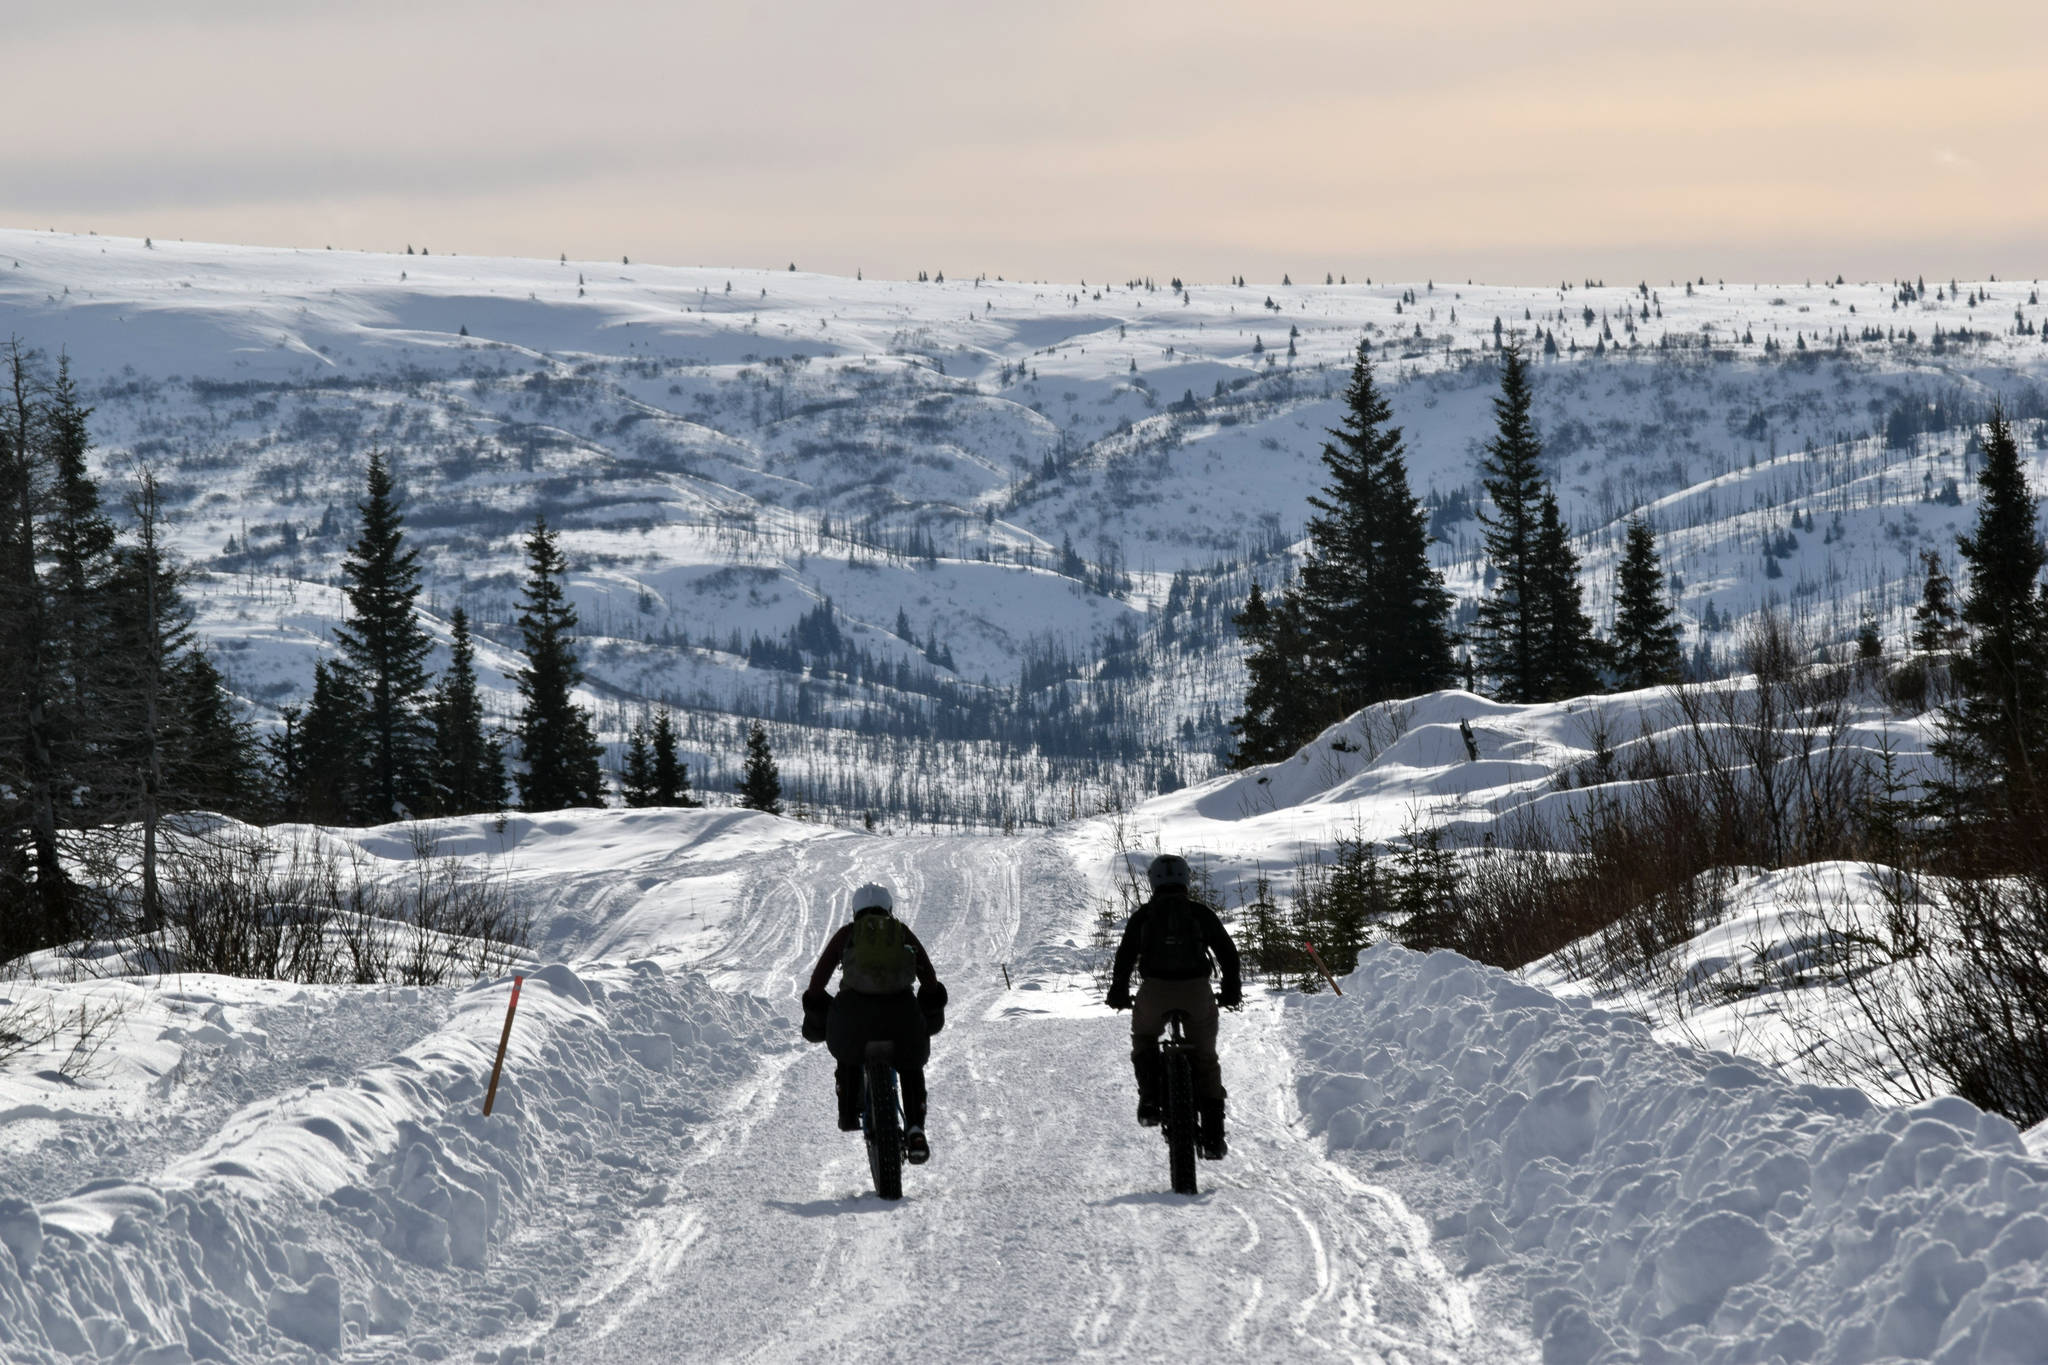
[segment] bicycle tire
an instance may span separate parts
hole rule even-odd
[[[895,1071],[892,1062],[870,1061],[865,1068],[865,1135],[871,1173],[877,1195],[884,1200],[899,1200],[902,1196],[903,1138],[897,1099]]]
[[[1165,1109],[1162,1125],[1168,1148],[1171,1189],[1176,1194],[1193,1195],[1198,1193],[1196,1157],[1196,1108],[1191,1063],[1183,1048],[1165,1049]]]

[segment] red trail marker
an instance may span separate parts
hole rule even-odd
[[[489,1116],[492,1111],[522,982],[524,975],[515,975],[507,1012],[482,1112],[484,1116]]]
[[[1341,987],[1337,984],[1310,941],[1304,939],[1304,946],[1318,970],[1323,976],[1337,996],[1341,997],[1343,993]]]

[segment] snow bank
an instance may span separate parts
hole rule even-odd
[[[1547,1362],[1877,1361],[2038,1362],[2048,1355],[2048,1166],[2030,1158],[2014,1125],[1951,1096],[1910,1109],[1880,1109],[1858,1091],[1795,1084],[1751,1061],[1660,1044],[1642,1021],[1569,1003],[1458,956],[1381,947],[1365,955],[1342,996],[1291,999],[1302,1029],[1301,1108],[1335,1153],[1409,1157],[1478,1197],[1435,1223],[1450,1265],[1520,1277]]]
[[[452,1353],[435,1333],[488,1338],[543,1307],[531,1288],[497,1291],[503,1305],[478,1307],[478,1271],[498,1285],[528,1269],[545,1285],[562,1254],[542,1232],[561,1219],[564,1188],[613,1208],[667,1197],[640,1178],[693,1139],[689,1127],[709,1117],[715,1094],[789,1039],[787,1026],[762,999],[715,990],[703,976],[640,960],[628,966],[545,967],[528,977],[492,1118],[479,1113],[510,981],[483,982],[465,992],[447,1023],[395,1057],[335,1086],[318,1081],[243,1108],[211,1142],[154,1175],[98,1181],[39,1207],[0,1188],[0,1350],[8,1362],[53,1362],[66,1356],[155,1363],[264,1358],[302,1346],[329,1353],[367,1337],[404,1331],[415,1354],[432,1360]]]

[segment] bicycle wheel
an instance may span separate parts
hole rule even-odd
[[[1175,1193],[1189,1195],[1198,1193],[1196,1170],[1196,1106],[1190,1061],[1183,1047],[1163,1048],[1165,1101],[1162,1128],[1168,1146],[1171,1188]]]
[[[870,1167],[876,1193],[884,1200],[896,1200],[902,1197],[903,1140],[897,1097],[895,1073],[892,1060],[871,1058],[866,1062],[864,1125]]]

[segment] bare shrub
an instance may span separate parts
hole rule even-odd
[[[1880,903],[1874,909],[1815,893],[1806,906],[1813,933],[1812,982],[1832,988],[1812,1005],[1785,1004],[1810,1040],[1798,1063],[1807,1073],[1902,1102],[1953,1092],[2024,1127],[2048,1118],[2048,876],[2035,866],[2012,876],[1987,878],[1894,869],[1879,870]]]
[[[1938,897],[1942,918],[1942,943],[1932,956],[1924,1055],[1959,1095],[2027,1127],[2048,1117],[2048,876],[2033,869],[2016,877],[1989,879],[1943,878]]]
[[[458,858],[437,856],[422,834],[407,878],[393,885],[373,880],[364,859],[297,838],[281,844],[262,831],[232,830],[174,842],[165,859],[162,925],[146,942],[157,969],[316,983],[436,985],[446,979],[479,976],[513,957],[526,943],[529,925],[499,876],[471,869]]]
[[[1726,871],[1742,867],[1778,868],[1861,854],[1869,841],[1867,810],[1880,785],[1866,750],[1848,742],[1855,683],[1853,666],[1801,663],[1806,654],[1779,618],[1768,613],[1752,626],[1741,655],[1750,680],[1681,684],[1670,692],[1679,723],[1615,747],[1610,718],[1596,711],[1589,723],[1596,753],[1572,774],[1587,795],[1566,814],[1546,820],[1528,813],[1503,819],[1494,842],[1470,862],[1464,888],[1467,954],[1496,965],[1515,967],[1598,934],[1600,970],[1647,976],[1667,950],[1717,922],[1724,912]]]
[[[1799,1066],[1809,1075],[1899,1102],[1918,1102],[1949,1089],[1927,1048],[1927,1019],[1937,904],[1929,900],[1921,879],[1898,868],[1884,868],[1878,875],[1883,902],[1875,918],[1842,895],[1827,895],[1813,884],[1803,906],[1811,937],[1810,973],[1786,984],[1791,987],[1823,986],[1813,1006],[1787,1001],[1783,1007],[1809,1041]]]
[[[53,1059],[45,1068],[74,1079],[92,1074],[131,1008],[122,996],[79,998],[75,1007],[60,1005],[59,997],[20,960],[7,965],[0,980],[0,1070],[20,1058],[40,1054]]]
[[[54,1038],[54,1023],[48,1012],[38,1010],[29,1002],[11,991],[0,999],[0,1067],[22,1054],[36,1051]]]

